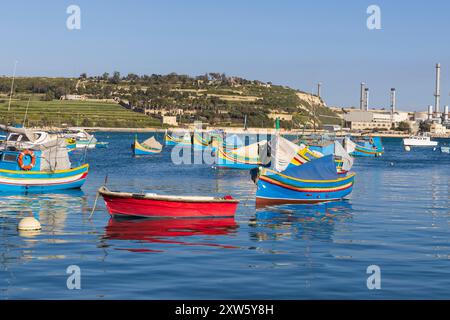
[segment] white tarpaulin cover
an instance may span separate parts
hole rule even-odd
[[[162,149],[162,146],[153,136],[143,142],[142,145],[147,147],[149,148],[158,149]]]
[[[335,156],[340,157],[342,158],[343,162],[342,170],[348,171],[352,168],[353,164],[353,159],[340,143],[337,141],[335,141],[334,154]]]
[[[285,170],[292,160],[295,157],[299,150],[303,149],[306,146],[302,145],[300,146],[276,134],[271,141],[271,164],[273,169],[279,172],[281,172]]]
[[[355,151],[356,144],[349,138],[347,136],[344,141],[345,148],[346,152],[350,154],[351,153]]]
[[[65,170],[70,169],[71,165],[65,141],[65,139],[59,139],[50,141],[44,144],[39,145],[31,149],[37,150],[41,150],[41,155],[40,160],[41,164],[40,171],[48,171]]]
[[[240,157],[255,158],[259,158],[259,154],[262,149],[266,146],[268,140],[264,140],[259,142],[248,145],[231,151],[231,153]]]

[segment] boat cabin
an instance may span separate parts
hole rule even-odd
[[[64,170],[70,168],[71,165],[64,139],[54,137],[49,135],[45,132],[36,132],[25,134],[21,133],[11,132],[7,136],[5,141],[0,145],[0,169],[5,170],[38,172],[47,171]]]

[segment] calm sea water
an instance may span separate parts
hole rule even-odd
[[[89,151],[90,175],[82,191],[40,195],[0,195],[0,299],[160,299],[315,299],[450,298],[450,156],[428,149],[403,152],[400,139],[383,139],[386,151],[384,157],[371,159],[358,158],[355,162],[356,184],[350,200],[323,205],[290,205],[256,210],[254,196],[256,188],[246,171],[217,171],[205,165],[191,165],[177,166],[171,163],[169,149],[165,149],[161,155],[132,159],[130,147],[134,134],[97,133],[98,140],[110,142],[109,148]],[[88,220],[97,190],[107,176],[110,189],[178,194],[221,195],[231,194],[241,200],[235,219],[203,220],[120,221],[110,219],[100,200],[92,220]],[[17,232],[18,219],[32,215],[39,217],[44,229],[34,235]],[[68,290],[66,268],[74,264],[81,268],[81,290]],[[381,290],[367,290],[368,265],[378,265],[381,269]],[[149,136],[142,134],[140,140]]]

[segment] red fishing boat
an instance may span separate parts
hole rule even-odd
[[[140,194],[135,193],[115,192],[109,190],[103,186],[98,190],[99,194],[103,197],[109,213],[113,216],[117,215],[128,216],[151,217],[159,218],[162,217],[183,218],[188,217],[221,217],[234,216],[239,201],[229,196],[221,197],[185,196],[181,196],[159,195],[150,193]]]

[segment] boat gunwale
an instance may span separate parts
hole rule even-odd
[[[52,174],[57,174],[74,172],[75,171],[86,168],[88,169],[89,168],[89,164],[83,164],[83,165],[73,168],[63,170],[47,171],[30,171],[14,170],[0,169],[0,173],[9,173],[18,174],[16,173],[25,174],[35,175]]]
[[[110,191],[109,189],[104,186],[98,189],[98,193],[104,197],[105,196],[115,198],[127,199],[144,200],[164,201],[173,202],[199,203],[234,203],[238,204],[240,201],[237,199],[229,199],[214,197],[185,196],[156,195],[121,192]]]

